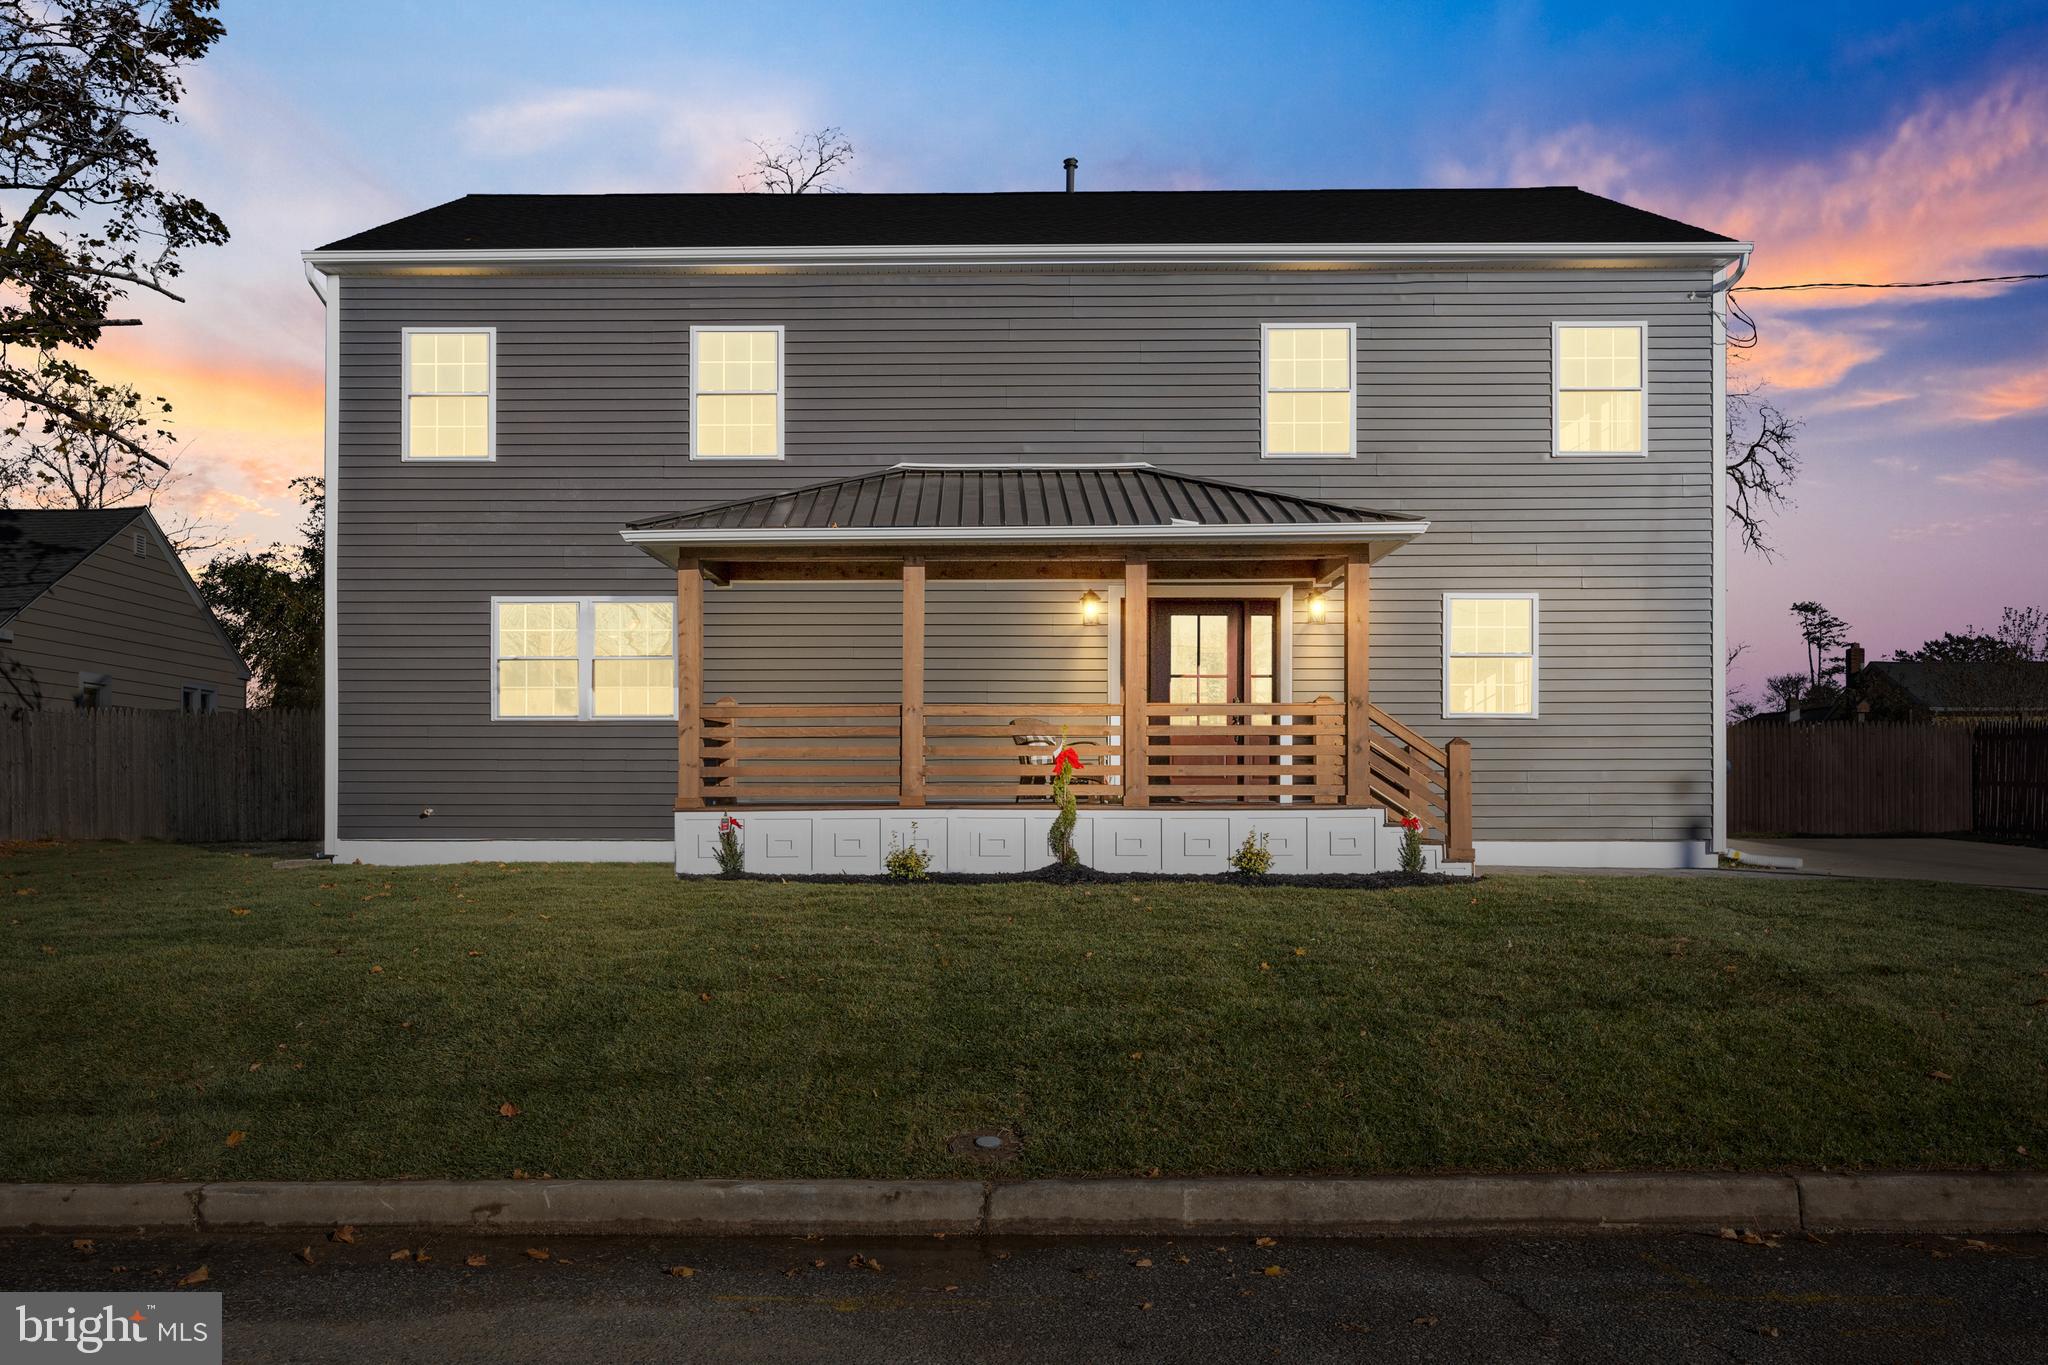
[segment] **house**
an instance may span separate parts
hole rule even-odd
[[[243,709],[249,672],[147,507],[106,509],[0,509],[0,711],[62,707],[163,709],[208,712]]]
[[[1985,721],[2048,720],[2048,661],[2011,661],[1949,662],[1880,661],[1861,669],[1858,692],[1869,704],[1869,714],[1876,719],[1972,724]]]
[[[469,195],[304,253],[309,281],[325,304],[327,353],[329,849],[340,859],[416,863],[481,858],[673,859],[680,872],[708,871],[720,818],[739,815],[752,871],[875,871],[894,841],[924,844],[943,870],[1017,870],[1046,860],[1047,762],[1062,736],[1082,754],[1080,852],[1099,868],[1215,872],[1248,832],[1268,833],[1279,869],[1338,871],[1390,866],[1398,814],[1424,820],[1433,864],[1683,865],[1723,846],[1722,309],[1749,245],[1567,186],[1529,189],[828,195]]]

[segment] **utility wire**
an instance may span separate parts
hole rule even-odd
[[[1975,284],[2048,280],[2048,272],[1914,282],[1820,282],[1788,284],[1768,286],[1739,285],[1729,292],[1768,292],[1815,289],[1915,289],[1960,286]]]

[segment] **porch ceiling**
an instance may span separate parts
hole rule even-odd
[[[1377,558],[1429,529],[1425,519],[1163,471],[1143,462],[1107,465],[900,465],[872,473],[633,523],[621,537],[670,565],[696,558],[713,578],[894,578],[906,557],[924,561],[936,577],[1023,578],[1098,578],[1116,575],[1130,558],[1146,558],[1166,576],[1320,579],[1339,571],[1345,558]]]

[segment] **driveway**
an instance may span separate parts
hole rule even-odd
[[[2048,890],[2048,849],[1960,840],[1927,838],[1831,838],[1764,840],[1735,837],[1729,843],[1743,853],[1801,858],[1805,873],[1849,877],[1918,880]]]

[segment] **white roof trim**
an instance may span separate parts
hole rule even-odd
[[[626,529],[620,533],[625,543],[643,546],[771,546],[804,545],[947,544],[980,545],[1066,543],[1207,543],[1413,540],[1430,529],[1427,519],[1396,522],[1358,522],[1273,525],[1216,524],[1193,525],[973,527],[885,527],[669,529]]]
[[[325,270],[349,267],[445,269],[565,265],[659,268],[699,268],[731,266],[978,264],[1240,264],[1251,261],[1303,264],[1413,263],[1418,260],[1475,261],[1682,259],[1729,261],[1748,257],[1754,244],[1739,242],[1456,243],[1320,243],[1156,244],[760,246],[418,250],[310,250],[300,253],[305,263]]]

